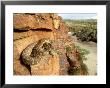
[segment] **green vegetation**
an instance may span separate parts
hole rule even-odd
[[[90,53],[87,49],[84,49],[79,46],[73,45],[75,46],[72,45],[68,46],[70,45],[66,46],[66,51],[67,53],[71,53],[73,50],[77,50],[77,51],[79,54],[78,60],[86,60],[88,59],[84,56]]]
[[[87,49],[84,49],[79,46],[75,46],[76,49],[79,54],[78,60],[86,60],[88,59],[84,56],[90,53]]]
[[[76,36],[78,40],[90,42],[89,41],[97,42],[97,20],[90,19],[88,20],[65,20],[66,25],[67,24],[69,28],[69,32],[71,32],[73,36]],[[77,75],[81,74],[84,75],[88,75],[88,69],[86,65],[86,64],[83,63],[83,60],[87,60],[87,59],[86,55],[90,53],[87,49],[84,49],[79,46],[75,45],[69,45],[65,47],[68,59],[68,61],[69,59],[71,63],[72,61],[73,60],[71,55],[73,50],[74,51],[75,51],[77,55],[76,57],[77,59],[80,63],[80,68],[78,65],[78,67],[73,65],[69,67],[68,73],[71,75]]]
[[[79,40],[84,41],[90,41],[97,42],[97,21],[94,19],[91,19],[87,20],[65,20],[65,21],[69,28],[69,31],[72,32],[73,36],[76,36]]]
[[[84,56],[90,53],[87,49],[84,49],[79,46],[77,46],[72,44],[70,45],[69,45],[65,47],[66,49],[66,53],[71,53],[73,50],[76,50],[76,53],[78,53],[77,60],[80,62],[81,66],[79,67],[70,66],[68,72],[69,75],[77,75],[82,74],[79,72],[82,72],[83,75],[88,75],[88,70],[87,66],[83,63],[83,60],[87,60],[86,56]],[[73,59],[75,59],[70,57],[72,56],[67,56],[67,58],[70,62],[72,58]],[[68,55],[70,54],[66,54]]]
[[[71,53],[75,48],[74,44],[70,44],[72,45],[67,45],[65,48],[67,53]]]

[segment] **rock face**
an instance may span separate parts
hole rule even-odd
[[[68,33],[68,29],[64,22],[63,23],[61,16],[60,18],[57,14],[49,13],[44,13],[40,14],[34,13],[16,13],[14,14],[13,15],[14,38],[13,37],[14,44],[14,60],[13,64],[14,68],[14,75],[68,75],[68,69],[70,65],[67,59],[66,53],[65,46],[69,44],[68,40],[69,41],[70,40],[67,34]],[[54,46],[54,47],[58,53],[57,55],[52,57],[53,56],[48,56],[48,58],[44,59],[43,59],[36,65],[34,65],[28,66],[23,63],[22,60],[21,54],[24,49],[30,44],[40,40],[43,38],[47,38],[55,41]],[[71,42],[74,43],[74,41]]]
[[[57,56],[53,56],[55,57],[49,57],[40,61],[37,65],[32,65],[31,68],[31,74],[34,75],[59,75],[60,74],[59,71],[60,67],[59,66],[59,57]]]
[[[19,30],[28,30],[33,29],[37,30],[38,29],[42,29],[40,28],[47,30],[45,29],[50,30],[54,29],[53,28],[53,23],[52,25],[53,22],[51,18],[50,19],[51,15],[52,14],[36,14],[32,15],[28,14],[14,14],[14,29]]]

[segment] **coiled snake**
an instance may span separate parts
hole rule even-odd
[[[43,57],[44,56],[48,54],[53,55],[52,52],[53,47],[52,44],[52,40],[46,39],[48,38],[44,38],[42,39],[37,42],[33,43],[29,45],[23,50],[21,55],[22,59],[22,60],[24,63],[25,64],[30,65],[34,65],[38,63]]]

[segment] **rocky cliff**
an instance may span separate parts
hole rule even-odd
[[[76,51],[74,48],[71,53],[68,54],[66,48],[66,46],[68,46],[72,45],[73,48],[74,44],[74,40],[69,37],[68,34],[68,28],[63,21],[61,17],[56,14],[50,13],[14,13],[13,16],[13,28],[14,38],[13,36],[14,45],[13,43],[14,49],[13,51],[14,55],[14,60],[13,65],[14,71],[14,75],[68,75],[68,74],[70,67],[80,67],[83,62],[78,60],[77,57],[78,56]],[[53,45],[55,50],[56,50],[57,54],[54,56],[49,55],[47,58],[43,59],[42,58],[38,64],[29,66],[23,63],[21,55],[23,50],[30,44],[31,44],[38,41],[42,39],[42,38],[46,38],[54,41]],[[83,71],[81,71],[77,74],[84,75]]]

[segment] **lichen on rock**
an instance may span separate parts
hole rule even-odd
[[[72,49],[72,53],[67,53],[66,49],[65,47],[72,44],[73,44],[74,47],[74,40],[69,37],[68,34],[68,28],[63,21],[63,19],[59,16],[57,14],[51,13],[14,13],[13,16],[14,40],[13,38],[14,44],[14,60],[13,64],[14,68],[14,75],[69,75],[68,72],[68,71],[72,64],[70,63],[71,62],[76,64],[73,65],[76,66],[81,66],[81,63],[83,62],[78,61],[77,56],[77,52],[76,54],[75,49]],[[53,41],[52,45],[52,49],[50,48],[51,46],[51,44],[47,43],[43,43],[37,44],[38,42],[39,41],[43,39],[46,39],[50,41]],[[31,59],[32,61],[30,61],[30,56],[32,58],[34,57],[35,58],[36,56],[36,60],[40,59],[37,64],[32,64],[31,62],[33,62],[34,59],[32,59]],[[79,75],[85,75],[81,73],[83,71],[81,71],[80,70]],[[27,56],[29,56],[27,62],[26,60]],[[68,56],[70,59],[70,61],[69,63]],[[24,51],[25,53],[27,55],[24,55]],[[26,63],[24,62],[25,60],[26,62]],[[30,47],[31,45],[31,49]],[[42,57],[38,57],[40,56]],[[38,52],[39,51],[41,52]],[[36,55],[37,54],[39,55]]]

